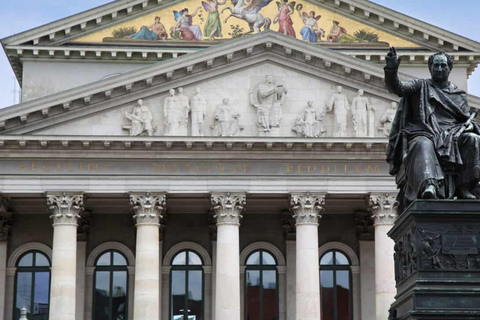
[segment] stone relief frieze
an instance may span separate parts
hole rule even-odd
[[[307,137],[319,137],[325,134],[326,131],[323,126],[323,122],[325,115],[325,113],[318,110],[314,107],[314,101],[308,101],[306,106],[298,115],[296,120],[295,125],[292,130],[296,132],[298,136]]]
[[[167,136],[229,136],[290,137],[295,136],[307,138],[328,137],[388,137],[397,105],[383,98],[371,94],[362,88],[356,88],[345,85],[340,86],[325,79],[315,78],[273,66],[262,65],[224,77],[205,79],[201,82],[180,88],[173,87],[169,91],[150,96],[136,102],[91,118],[78,121],[78,128],[86,128],[94,135]],[[62,125],[40,132],[44,134],[67,134],[85,134],[86,131]],[[229,98],[228,109],[223,102],[223,98]]]

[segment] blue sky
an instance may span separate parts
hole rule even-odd
[[[372,0],[374,2],[413,17],[438,26],[447,30],[480,42],[480,30],[476,27],[480,10],[480,0],[459,0],[456,5],[449,0]],[[110,2],[109,0],[11,0],[2,2],[2,10],[0,10],[0,39],[68,16]],[[0,108],[13,105],[14,76],[3,50],[0,54]],[[480,71],[476,71],[469,79],[469,92],[476,95],[480,96]]]

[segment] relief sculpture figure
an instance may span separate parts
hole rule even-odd
[[[165,135],[168,136],[180,135],[182,118],[183,118],[183,113],[179,105],[178,99],[175,95],[175,90],[170,88],[169,92],[169,96],[166,97],[164,101],[164,106],[165,128]]]
[[[180,87],[177,89],[178,93],[176,96],[178,103],[179,108],[181,112],[181,117],[179,135],[187,135],[188,120],[190,108],[189,99],[183,92],[183,89],[184,88]]]
[[[389,136],[391,131],[392,125],[396,112],[397,104],[396,102],[392,102],[382,116],[380,120],[380,122],[382,125],[382,127],[378,128],[379,131],[383,133],[383,135],[388,137]]]
[[[214,130],[218,136],[234,136],[238,131],[240,129],[238,121],[240,114],[236,114],[231,110],[230,102],[228,98],[224,98],[221,105],[217,109],[215,113],[215,121]]]
[[[363,96],[364,91],[361,88],[358,92],[358,96],[355,97],[352,102],[352,106],[351,111],[352,111],[355,137],[367,137],[367,122],[368,124],[367,117],[368,111],[367,111],[369,103],[367,98]]]
[[[295,125],[293,129],[299,136],[310,137],[319,137],[324,134],[326,130],[323,127],[322,123],[324,118],[324,114],[316,109],[313,104],[313,101],[308,101],[307,105],[301,112],[297,117]]]
[[[346,96],[343,92],[343,88],[341,86],[337,86],[337,91],[331,98],[328,104],[327,108],[327,112],[334,112],[334,128],[333,137],[346,137],[347,117],[347,113],[349,109],[349,104],[348,100]]]
[[[285,86],[276,83],[271,75],[267,75],[265,81],[252,88],[250,92],[250,102],[257,110],[257,127],[258,125],[260,135],[273,135],[272,131],[278,132],[283,115],[282,108],[287,90]]]
[[[143,100],[139,99],[136,105],[131,113],[125,113],[125,117],[132,123],[128,126],[124,126],[123,129],[129,131],[130,136],[138,136],[144,134],[148,136],[152,136],[155,129],[153,123],[153,116],[148,106],[144,106]]]
[[[459,199],[475,199],[479,197],[478,186],[480,179],[480,127],[472,121],[476,114],[475,110],[470,113],[466,93],[447,80],[454,64],[452,58],[443,52],[430,56],[428,64],[432,79],[418,79],[402,83],[398,76],[398,70],[401,60],[392,46],[386,58],[385,81],[387,89],[401,98],[392,126],[387,153],[387,160],[390,165],[390,173],[397,176],[396,180],[400,190],[398,198],[401,205],[407,205],[417,198],[425,199],[452,198],[456,195]]]
[[[206,109],[207,103],[205,97],[201,93],[201,87],[196,87],[194,96],[192,97],[190,102],[191,108],[191,119],[192,127],[191,125],[192,130],[191,132],[192,136],[204,136],[204,122],[206,114]]]

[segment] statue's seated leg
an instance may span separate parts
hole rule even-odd
[[[458,169],[458,176],[456,180],[456,191],[457,197],[464,199],[476,199],[478,196],[478,184],[480,180],[480,135],[472,133],[463,133],[459,140],[459,144],[460,152],[463,164]]]
[[[429,199],[444,198],[444,193],[440,186],[442,184],[444,177],[440,164],[437,158],[433,142],[429,138],[422,136],[418,136],[408,142],[408,153],[404,164],[406,169],[407,181],[406,185],[405,196],[407,203],[410,203],[418,198]]]

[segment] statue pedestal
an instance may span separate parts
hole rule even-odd
[[[396,300],[392,305],[392,310],[396,310],[397,320],[444,319],[452,320],[463,319],[480,319],[480,201],[454,200],[417,200],[404,211],[388,234],[395,241],[395,276],[397,292]]]

